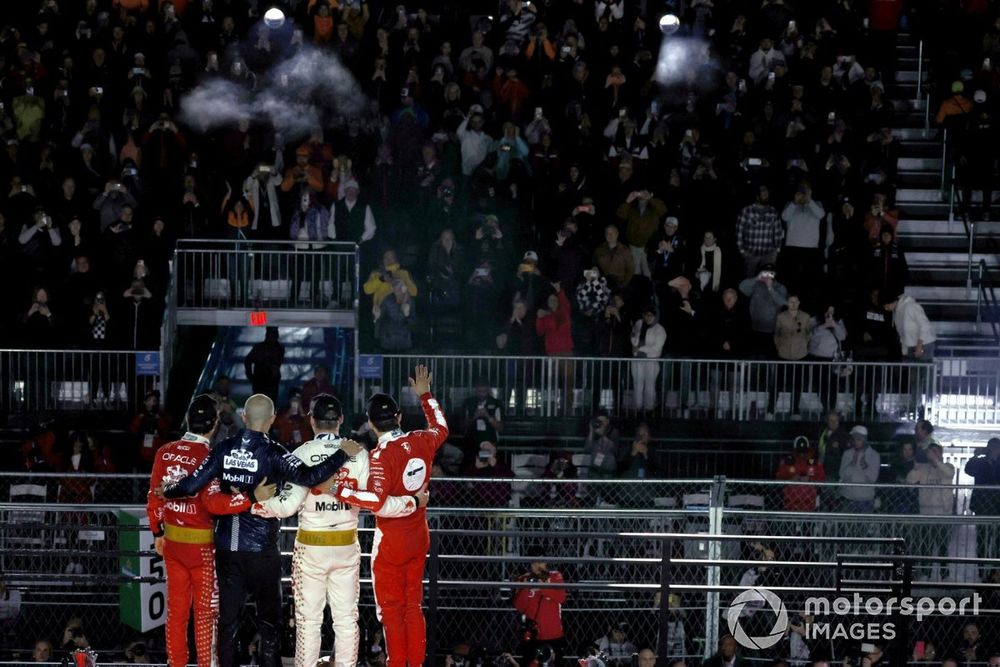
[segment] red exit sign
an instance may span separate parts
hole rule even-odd
[[[252,311],[250,314],[250,325],[258,327],[267,325],[267,311]]]

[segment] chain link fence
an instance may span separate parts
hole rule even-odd
[[[517,647],[522,621],[512,605],[517,579],[539,555],[563,574],[570,590],[562,613],[571,656],[621,625],[633,646],[658,645],[664,555],[670,559],[667,611],[671,656],[687,656],[692,663],[712,652],[720,635],[727,632],[725,611],[736,592],[751,585],[793,590],[786,603],[794,614],[808,591],[833,591],[851,581],[870,586],[888,580],[886,563],[899,556],[892,538],[904,538],[907,553],[921,557],[910,565],[915,591],[934,597],[964,592],[983,581],[999,581],[1000,562],[977,562],[974,557],[999,558],[1000,532],[996,518],[964,514],[945,517],[900,512],[915,489],[897,485],[861,486],[881,500],[864,514],[841,503],[848,485],[763,482],[711,478],[688,480],[435,479],[429,520],[436,539],[432,639],[441,656],[461,641],[492,655]],[[112,660],[133,639],[143,635],[155,659],[162,650],[162,630],[142,634],[121,623],[119,585],[138,578],[122,566],[122,558],[139,555],[122,546],[136,526],[121,523],[117,512],[124,506],[139,512],[149,482],[142,476],[0,476],[0,494],[11,502],[0,503],[0,566],[9,589],[20,593],[19,608],[0,623],[6,655],[29,652],[35,638],[61,639],[69,617],[83,617],[90,642]],[[909,637],[945,649],[960,636],[967,617],[929,618],[913,625]],[[95,505],[58,504],[62,487],[70,483],[92,485]],[[367,643],[376,631],[370,584],[362,585],[362,623]],[[788,494],[816,494],[813,509],[788,510]],[[371,550],[371,518],[363,514],[361,544],[365,554]],[[881,569],[853,565],[847,554],[883,563]],[[291,552],[295,528],[288,524],[281,540],[284,552]],[[946,487],[954,494],[956,511],[968,487]],[[1000,629],[989,614],[981,622],[986,633]],[[252,610],[246,612],[247,637],[252,637]],[[689,535],[664,543],[662,534]],[[363,582],[370,576],[367,560],[362,563]],[[993,595],[983,609],[1000,608]],[[709,539],[706,535],[727,535],[732,539]]]

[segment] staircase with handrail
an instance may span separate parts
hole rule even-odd
[[[905,291],[924,306],[939,335],[938,349],[940,354],[997,354],[1000,349],[1000,339],[991,331],[981,326],[983,301],[976,281],[982,273],[973,269],[977,266],[1000,272],[1000,256],[995,246],[1000,223],[970,222],[958,206],[960,193],[955,183],[954,167],[949,159],[949,142],[954,140],[945,129],[936,127],[931,115],[933,101],[924,93],[929,57],[924,53],[923,44],[911,35],[901,32],[897,42],[897,63],[896,82],[886,90],[895,100],[894,133],[900,141],[896,200],[901,216],[897,232],[910,269],[910,282]]]

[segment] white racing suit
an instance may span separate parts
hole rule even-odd
[[[320,494],[312,489],[292,484],[285,484],[280,493],[254,510],[255,514],[283,518],[298,513],[298,527],[292,561],[292,577],[296,631],[295,667],[314,667],[320,656],[324,606],[329,602],[335,633],[334,667],[355,667],[358,662],[359,629],[358,622],[360,548],[357,539],[359,509],[346,504],[329,493]],[[303,444],[292,453],[307,464],[314,465],[330,457],[340,448],[338,436],[328,433],[318,433],[315,439]],[[369,460],[366,450],[346,462],[337,474],[339,486],[362,490],[368,486]],[[391,497],[377,515],[395,517],[411,515],[416,509],[414,497]]]

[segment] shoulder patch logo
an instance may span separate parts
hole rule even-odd
[[[409,491],[418,491],[423,485],[428,476],[427,464],[421,458],[410,458],[407,462],[404,468],[402,479],[404,488]]]

